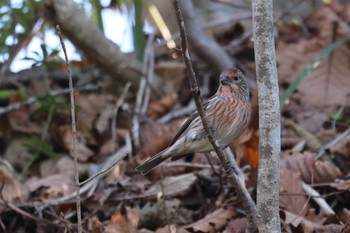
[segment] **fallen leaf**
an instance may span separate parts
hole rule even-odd
[[[307,183],[313,183],[317,184],[318,183],[331,182],[338,178],[342,176],[340,169],[328,161],[321,161],[315,159],[315,154],[308,152],[301,153],[297,152],[290,152],[288,156],[285,152],[281,158],[281,166],[282,170],[284,169],[288,169],[295,172],[299,172],[302,180]]]
[[[246,231],[247,223],[247,219],[245,218],[238,218],[231,220],[226,228],[223,232],[224,233],[245,233]]]
[[[77,156],[79,161],[86,162],[90,157],[94,155],[94,152],[90,149],[88,147],[83,137],[79,137],[79,134],[78,134],[75,147],[75,152]],[[66,127],[62,134],[62,140],[66,149],[70,154],[72,156],[74,156],[70,153],[72,152],[73,144],[73,135],[71,129]]]
[[[163,181],[161,181],[156,184],[152,185],[148,190],[144,192],[144,195],[149,196],[160,196],[158,195],[162,193],[162,188],[160,182],[161,182],[164,190],[164,195],[168,196],[185,195],[191,188],[195,182],[196,182],[197,178],[193,173],[187,173],[189,174],[185,174],[177,176],[165,177]]]
[[[43,191],[41,193],[41,198],[44,199],[51,199],[61,197],[68,194],[72,193],[75,189],[75,186],[73,178],[70,174],[66,174],[60,173],[62,174],[56,174],[45,177],[41,179],[36,178],[32,178],[27,181],[26,184],[30,191],[31,192],[37,191],[39,188],[43,188]]]
[[[23,170],[23,168],[27,165],[34,155],[30,153],[27,147],[25,146],[26,140],[22,139],[14,139],[7,144],[6,150],[3,156],[11,165],[19,170]]]
[[[1,192],[1,198],[6,202],[10,203],[17,199],[23,200],[27,198],[29,193],[25,186],[18,182],[15,177],[11,174],[7,168],[1,165],[0,166],[0,187],[2,187]]]
[[[177,96],[175,93],[171,93],[157,100],[150,103],[147,110],[146,115],[153,120],[155,120],[162,116],[170,110],[176,104],[177,100]]]
[[[280,81],[288,84],[292,83],[298,74],[304,69],[305,65],[310,64],[313,58],[323,49],[329,46],[332,42],[332,35],[334,24],[338,22],[338,34],[336,39],[341,38],[348,34],[348,29],[336,13],[329,7],[323,6],[309,17],[314,25],[319,31],[316,38],[308,39],[301,39],[295,43],[286,43],[281,40],[277,41],[277,58],[279,77]],[[350,73],[349,61],[350,51],[346,45],[338,47],[333,53],[331,63],[327,57],[314,65],[317,66],[310,74],[306,76],[298,87],[301,100],[304,103],[319,106],[340,105],[345,103],[350,92],[348,86],[350,86],[350,79],[347,78]]]
[[[307,203],[308,201],[307,197],[304,192],[302,186],[301,182],[300,173],[291,170],[285,169],[281,169],[280,172],[280,207],[292,213],[297,215],[304,216],[310,207]]]
[[[231,218],[232,218],[236,215],[235,211],[231,208],[220,208],[209,214],[202,219],[196,222],[185,227],[184,228],[189,231],[191,232],[195,232],[212,233],[217,232],[225,226]]]
[[[112,223],[109,224],[105,226],[105,233],[132,233],[136,232],[137,227],[139,219],[139,215],[137,210],[133,208],[129,207],[125,207],[125,213],[118,212],[120,213],[115,214],[111,217]]]

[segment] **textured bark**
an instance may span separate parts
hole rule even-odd
[[[271,233],[280,232],[279,203],[279,185],[280,181],[279,174],[280,138],[280,118],[279,95],[276,63],[275,56],[275,49],[273,33],[273,18],[272,14],[273,10],[272,4],[272,0],[253,0],[253,22],[254,42],[259,101],[259,124],[260,134],[259,153],[260,157],[259,161],[257,193],[258,218],[258,228],[260,233]]]
[[[105,37],[101,30],[92,22],[87,18],[78,4],[71,0],[44,0],[44,17],[55,25],[59,24],[63,33],[70,41],[87,55],[91,57],[106,71],[113,77],[125,82],[130,81],[133,85],[134,88],[138,86],[142,68],[142,64],[136,60],[135,56],[128,55],[121,53],[119,47],[111,41]],[[152,87],[162,94],[162,82],[158,77],[154,77]]]

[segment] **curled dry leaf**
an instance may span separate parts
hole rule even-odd
[[[256,131],[252,129],[246,129],[240,137],[231,144],[231,147],[235,153],[236,159],[238,164],[244,164],[248,163],[250,165],[254,168],[257,168],[258,164],[258,153],[259,135],[258,131]]]
[[[212,233],[217,232],[225,226],[228,222],[231,219],[236,215],[235,211],[231,208],[225,208],[221,208],[216,210],[212,213],[209,214],[202,219],[196,222],[185,227],[184,228],[189,231],[191,232],[195,232]]]
[[[75,152],[77,156],[79,161],[86,162],[90,157],[94,155],[94,152],[87,147],[86,143],[82,137],[77,137],[76,145],[75,148]],[[64,145],[68,152],[71,154],[71,153],[73,146],[73,136],[72,132],[70,128],[66,128],[61,135]]]
[[[158,118],[166,113],[176,104],[177,100],[177,96],[175,93],[171,93],[167,95],[158,100],[151,102],[147,110],[146,115],[153,120],[158,119]]]
[[[177,176],[165,177],[162,183],[164,190],[164,195],[169,196],[184,195],[188,192],[195,182],[196,182],[197,178],[193,173],[187,173],[189,174],[185,174]],[[159,183],[152,185],[145,193],[144,191],[144,195],[149,196],[159,196],[162,192],[161,193],[162,188],[160,183],[158,182]]]
[[[297,215],[304,216],[310,207],[307,203],[308,199],[304,194],[306,193],[303,190],[301,182],[300,173],[296,172],[286,169],[281,169],[280,174],[281,178],[280,179],[280,206],[284,209],[292,213]]]
[[[323,49],[329,46],[332,42],[332,34],[335,23],[339,25],[338,30],[338,35],[336,35],[336,40],[343,37],[349,33],[348,27],[330,7],[324,6],[309,18],[311,22],[305,22],[310,24],[314,23],[314,27],[319,30],[317,37],[310,39],[301,39],[295,43],[286,43],[280,40],[277,42],[277,60],[279,68],[279,78],[282,82],[291,83],[306,65],[304,64],[309,64],[316,55]],[[307,75],[298,87],[302,102],[318,106],[340,105],[344,104],[350,91],[347,87],[350,86],[350,80],[348,77],[350,73],[349,61],[350,51],[345,44],[336,49],[332,56],[332,60],[324,59],[313,65],[317,66],[314,71]]]
[[[336,181],[330,184],[330,186],[339,190],[349,190],[350,188],[350,180],[336,180]]]
[[[121,213],[121,212],[118,213],[113,215],[111,219],[112,223],[108,224],[105,228],[105,233],[132,233],[136,232],[137,227],[139,220],[139,214],[137,210],[133,208],[129,207],[125,207],[125,213]]]
[[[247,220],[246,218],[237,218],[233,220],[231,220],[228,224],[228,225],[224,231],[222,232],[225,233],[244,233],[246,232]]]
[[[11,203],[13,201],[17,199],[26,199],[28,195],[28,191],[25,186],[21,185],[16,179],[8,170],[7,168],[1,165],[0,168],[0,187],[2,187],[1,191],[0,189],[1,195],[1,199],[3,199],[3,201]]]
[[[41,179],[33,178],[32,178],[26,182],[26,184],[30,191],[31,192],[37,191],[40,188],[44,188],[43,192],[41,194],[41,198],[44,199],[51,199],[61,197],[65,195],[67,195],[73,192],[75,188],[74,182],[73,180],[73,176],[72,176],[68,174],[63,173],[59,174],[56,174],[45,177]]]
[[[340,155],[344,157],[345,159],[349,159],[350,143],[350,135],[349,135],[338,143],[331,147],[331,151],[332,153]]]
[[[338,178],[342,176],[340,169],[328,161],[320,161],[315,159],[315,154],[308,152],[300,153],[296,152],[286,155],[282,156],[281,162],[281,166],[282,170],[284,169],[288,169],[295,172],[299,172],[302,180],[307,183],[318,183],[331,182]]]
[[[281,217],[285,224],[287,225],[291,225],[295,228],[300,230],[297,232],[311,233],[322,229],[322,226],[326,219],[324,218],[321,219],[316,221],[311,221],[302,216],[294,214],[285,210],[280,214],[282,215]]]

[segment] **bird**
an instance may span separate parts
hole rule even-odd
[[[247,127],[250,121],[251,115],[250,92],[246,76],[237,68],[224,69],[219,78],[220,84],[215,94],[211,97],[203,104],[203,108],[208,120],[209,125],[214,137],[217,141],[219,146],[223,149],[240,136]],[[167,148],[152,157],[142,164],[135,168],[139,172],[144,175],[167,159],[171,158],[171,162],[177,160],[189,154],[196,153],[204,153],[212,151],[213,147],[208,138],[197,110],[190,115],[190,116],[181,127],[172,140]]]

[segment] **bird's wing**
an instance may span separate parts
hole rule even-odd
[[[194,119],[199,116],[198,111],[196,111],[191,114],[191,115],[187,120],[181,127],[172,140],[169,145],[169,146],[173,145],[176,141],[189,126]],[[208,101],[203,104],[203,107],[205,111],[208,107],[210,102],[211,97]]]

